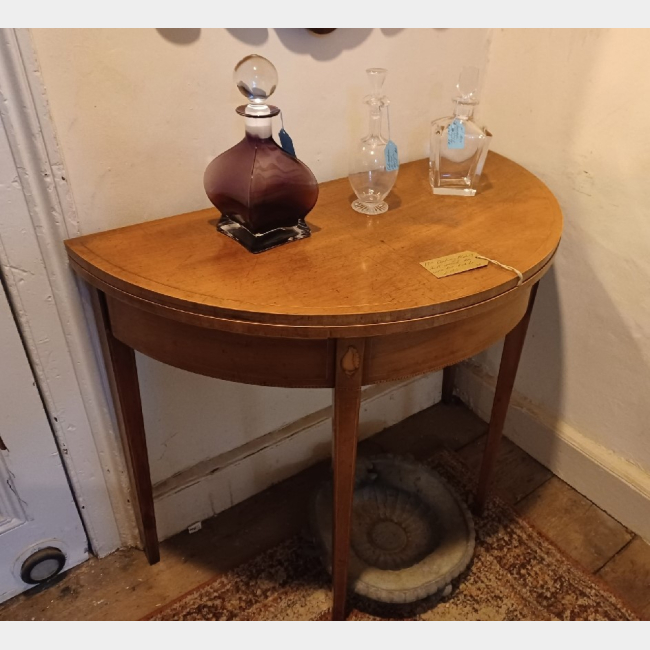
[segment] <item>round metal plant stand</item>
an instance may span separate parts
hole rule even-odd
[[[475,532],[472,517],[466,505],[439,474],[421,463],[390,455],[379,455],[359,460],[356,476],[351,542],[350,573],[351,588],[357,593],[377,601],[395,603],[410,603],[442,591],[467,568],[474,554]],[[331,495],[331,482],[327,482],[318,490],[312,505],[312,528],[317,541],[321,546],[327,567],[331,571],[332,508]]]

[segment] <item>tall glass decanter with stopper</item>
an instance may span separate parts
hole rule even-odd
[[[388,210],[388,205],[384,200],[395,184],[399,166],[396,146],[390,139],[390,121],[388,112],[389,100],[380,93],[386,77],[387,71],[381,68],[371,68],[366,71],[371,87],[371,94],[363,98],[369,109],[369,133],[351,148],[349,166],[349,180],[357,198],[352,204],[353,209],[363,214],[372,215],[380,214]],[[382,136],[382,116],[385,112],[388,129],[388,140]]]
[[[251,55],[241,60],[234,69],[234,82],[249,102],[235,110],[244,117],[245,137],[236,145],[213,160],[204,171],[204,187],[209,199],[222,214],[216,229],[244,246],[251,253],[259,253],[283,244],[310,236],[310,229],[304,220],[316,203],[319,191],[317,180],[308,167],[296,158],[291,141],[283,128],[280,132],[282,148],[272,138],[272,118],[280,113],[280,108],[265,103],[276,88],[278,78],[276,69],[270,61],[258,55]]]
[[[434,194],[475,196],[492,136],[487,130],[478,126],[473,120],[474,107],[478,104],[478,89],[479,73],[476,67],[463,67],[457,85],[458,95],[454,98],[455,108],[453,116],[435,120],[431,123],[430,142],[430,181]]]

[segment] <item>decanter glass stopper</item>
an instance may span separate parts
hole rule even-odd
[[[457,84],[457,89],[460,95],[455,99],[458,101],[469,104],[478,104],[479,69],[472,66],[464,66],[461,70]]]
[[[367,76],[369,80],[372,92],[370,96],[379,99],[382,87],[386,78],[387,70],[382,68],[371,68],[366,70]]]
[[[254,54],[244,58],[234,67],[233,78],[239,90],[250,101],[245,110],[247,114],[257,115],[269,112],[266,102],[276,89],[278,81],[278,75],[275,66],[267,59],[259,55]]]

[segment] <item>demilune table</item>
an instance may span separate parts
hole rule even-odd
[[[321,184],[318,202],[307,218],[313,236],[254,256],[216,230],[217,210],[208,209],[67,240],[66,244],[71,266],[90,286],[100,338],[130,472],[142,544],[150,564],[160,560],[154,506],[134,351],[188,371],[225,380],[265,386],[334,388],[333,447],[333,620],[345,618],[349,549],[361,386],[410,377],[443,368],[443,399],[449,399],[453,390],[453,365],[477,353],[506,336],[475,503],[479,511],[484,505],[538,283],[550,266],[560,240],[563,219],[557,201],[543,183],[516,163],[490,152],[476,197],[438,196],[431,193],[426,159],[402,165],[385,214],[369,218],[351,210],[352,191],[346,178]],[[419,262],[469,250],[520,270],[523,282],[514,273],[495,264],[438,279]]]

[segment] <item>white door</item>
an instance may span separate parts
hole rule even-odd
[[[0,601],[5,600],[39,583],[48,577],[82,562],[88,557],[87,540],[39,393],[3,287],[0,283]]]

